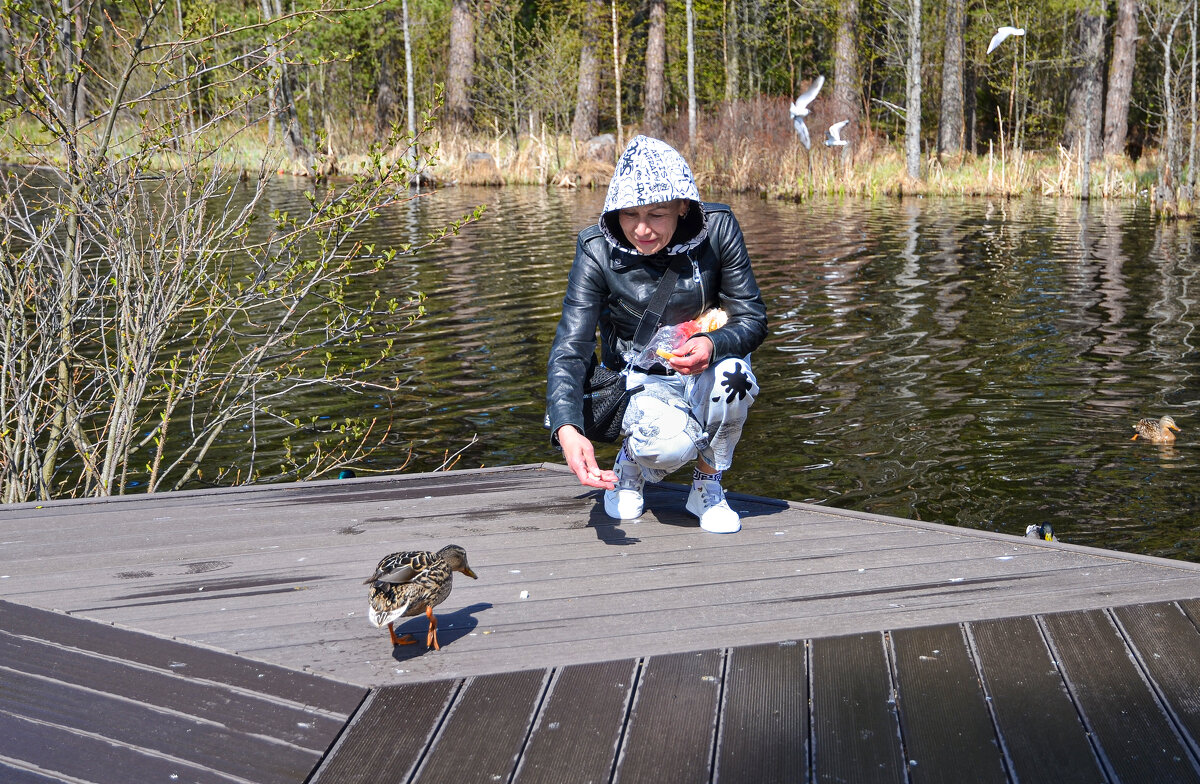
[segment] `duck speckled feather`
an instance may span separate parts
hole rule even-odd
[[[458,571],[474,579],[478,577],[468,565],[465,549],[457,545],[449,545],[434,553],[423,551],[405,551],[389,554],[380,561],[373,574],[363,583],[371,585],[369,596],[369,620],[376,627],[387,626],[393,645],[411,644],[415,642],[411,635],[397,636],[392,625],[401,618],[425,614],[429,620],[427,646],[440,651],[436,633],[437,622],[432,610],[451,594],[453,572]]]
[[[1173,418],[1168,415],[1156,420],[1149,418],[1140,419],[1133,427],[1136,432],[1130,440],[1135,440],[1140,436],[1154,443],[1171,443],[1175,441],[1175,436],[1172,430],[1180,431]]]

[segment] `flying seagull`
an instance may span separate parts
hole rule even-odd
[[[796,130],[804,147],[810,150],[811,144],[809,132],[803,120],[810,112],[808,107],[816,97],[825,81],[823,75],[818,75],[812,82],[807,90],[800,95],[791,106],[789,112]]]
[[[1018,28],[1010,26],[1001,26],[997,31],[990,41],[987,51],[988,55],[994,50],[1005,40],[1010,36],[1024,36],[1026,31],[1022,28]]]
[[[850,121],[845,120],[832,124],[827,130],[824,143],[827,146],[844,146],[848,145],[848,140],[842,139],[840,135],[842,128],[847,125]]]

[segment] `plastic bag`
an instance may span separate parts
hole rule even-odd
[[[696,319],[675,325],[669,325],[659,328],[643,350],[633,358],[626,356],[626,361],[640,368],[649,369],[657,364],[665,368],[670,368],[666,360],[673,356],[693,335],[718,329],[727,322],[727,315],[723,310],[715,308],[707,311]]]

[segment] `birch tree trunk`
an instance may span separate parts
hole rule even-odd
[[[842,132],[843,139],[856,132],[861,116],[861,82],[856,33],[859,25],[859,0],[840,0],[837,10],[837,23],[835,35],[832,95],[836,121],[848,120],[850,124]]]
[[[612,51],[615,87],[614,101],[617,129],[617,149],[621,151],[624,147],[622,113],[622,93],[619,48],[619,38],[617,4],[617,0],[611,0],[612,42]]]
[[[737,0],[728,0],[726,7],[724,44],[726,53],[725,74],[725,100],[731,102],[739,96],[740,88],[739,76],[741,67],[739,53],[739,21]]]
[[[1067,112],[1062,145],[1068,149],[1075,147],[1090,150],[1089,157],[1102,149],[1101,129],[1103,124],[1094,121],[1093,114],[1103,106],[1101,95],[1103,81],[1102,67],[1104,48],[1104,20],[1098,9],[1084,8],[1076,13],[1076,47],[1074,52],[1077,64],[1071,87],[1068,94]]]
[[[963,61],[964,45],[964,0],[947,0],[944,53],[943,58],[942,89],[938,141],[938,155],[956,154],[962,152],[964,129],[963,83],[964,65]]]
[[[976,92],[978,79],[977,70],[974,63],[968,62],[965,67],[964,80],[964,149],[975,155],[978,151],[977,120],[978,106]]]
[[[687,82],[688,104],[688,136],[689,158],[694,150],[698,131],[697,124],[697,104],[695,86],[694,18],[693,0],[686,0],[685,8],[687,27]]]
[[[475,55],[474,42],[475,30],[474,19],[468,0],[454,0],[451,9],[449,52],[446,91],[446,117],[452,126],[465,126],[471,123],[473,111],[469,94],[474,66]]]
[[[408,8],[408,0],[402,0],[402,23],[405,57],[406,83],[406,101],[407,129],[410,136],[415,138],[416,134],[415,94],[410,23]]]
[[[661,139],[665,132],[663,118],[665,99],[664,71],[665,65],[665,0],[650,0],[649,24],[646,57],[646,81],[644,101],[643,132],[648,136]]]
[[[1138,28],[1137,0],[1118,0],[1116,21],[1113,35],[1112,56],[1109,73],[1107,94],[1104,118],[1103,150],[1105,155],[1118,155],[1124,153],[1128,128],[1128,115],[1134,70]]]
[[[1172,51],[1174,42],[1174,36],[1180,17],[1176,17],[1162,42],[1163,56],[1163,71],[1164,135],[1163,144],[1165,148],[1165,170],[1163,176],[1163,183],[1174,189],[1178,181],[1178,136],[1176,112],[1176,103],[1173,87]]]
[[[1191,3],[1190,44],[1189,52],[1191,69],[1190,78],[1189,103],[1190,127],[1188,149],[1187,178],[1187,187],[1194,187],[1196,180],[1195,166],[1197,137],[1197,17],[1198,3],[1194,0]]]
[[[905,154],[907,172],[911,178],[920,179],[921,150],[920,146],[921,124],[921,19],[922,5],[921,0],[909,0],[908,39],[908,58],[906,71]]]

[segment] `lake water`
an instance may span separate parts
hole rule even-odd
[[[726,485],[731,490],[1020,535],[1029,523],[1049,521],[1063,541],[1200,561],[1200,515],[1197,510],[1199,419],[1191,415],[1200,397],[1196,368],[1197,268],[1193,223],[1155,223],[1145,205],[1036,200],[833,200],[796,204],[731,195],[768,306],[770,336],[752,358],[762,389]],[[560,460],[542,427],[545,365],[578,230],[596,219],[604,192],[509,188],[455,188],[416,200],[390,211],[370,232],[377,243],[412,242],[478,204],[489,205],[485,217],[456,237],[397,266],[389,282],[395,293],[426,292],[428,315],[407,333],[394,375],[413,379],[398,398],[393,437],[372,464],[383,469],[414,456],[407,470],[431,470],[464,446],[459,468]],[[1170,413],[1183,430],[1170,447],[1130,440],[1134,420]],[[341,414],[372,410],[381,403],[360,397],[333,402],[326,397],[311,404]],[[608,463],[616,449],[604,446],[601,457]]]

